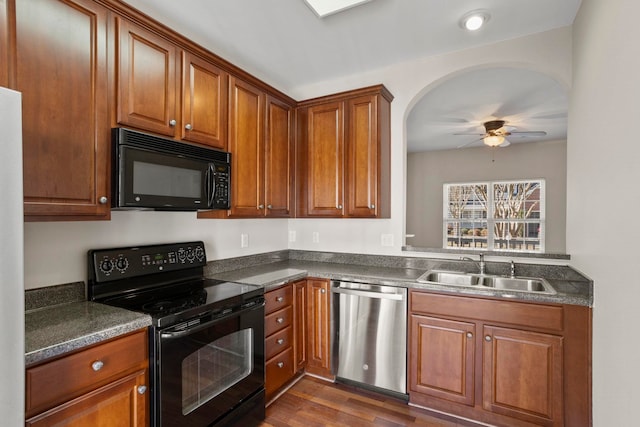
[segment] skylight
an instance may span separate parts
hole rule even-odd
[[[315,12],[318,17],[323,18],[329,15],[337,13],[345,10],[349,8],[372,1],[370,0],[304,0],[311,9]]]

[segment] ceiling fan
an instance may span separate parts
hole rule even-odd
[[[483,123],[485,130],[485,134],[475,133],[456,133],[453,135],[476,135],[482,137],[460,146],[457,148],[463,148],[479,140],[482,140],[484,144],[493,147],[505,147],[511,144],[506,138],[507,136],[522,137],[538,137],[547,135],[545,131],[510,131],[504,128],[506,122],[503,120],[492,120]]]

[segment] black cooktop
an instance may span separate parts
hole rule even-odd
[[[264,291],[260,286],[203,278],[203,268],[206,264],[206,256],[203,242],[188,242],[186,243],[152,245],[126,248],[110,248],[89,251],[89,278],[88,291],[90,299],[102,303],[148,314],[152,317],[154,326],[161,327],[172,325],[182,321],[202,316],[215,316],[230,313],[256,303],[256,299],[262,298]]]

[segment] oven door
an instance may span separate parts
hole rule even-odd
[[[264,302],[260,305],[229,314],[223,317],[196,324],[197,320],[185,323],[157,332],[159,341],[157,392],[160,419],[158,424],[164,427],[175,426],[207,426],[223,419],[226,414],[249,400],[255,401],[254,396],[258,393],[264,393]],[[264,401],[260,410],[264,415]]]

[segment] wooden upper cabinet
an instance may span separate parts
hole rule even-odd
[[[297,215],[303,217],[368,217],[385,218],[390,216],[390,103],[393,97],[382,85],[357,90],[301,102],[298,111],[298,162]]]
[[[229,149],[232,161],[231,172],[232,178],[231,203],[230,216],[237,216],[256,217],[264,208],[263,165],[264,142],[263,129],[265,94],[257,88],[231,75],[229,82],[230,91],[229,100]]]
[[[0,86],[5,87],[9,87],[9,67],[11,63],[9,56],[9,33],[10,29],[9,24],[9,17],[8,4],[7,0],[0,0]]]
[[[116,120],[119,125],[129,126],[172,137],[176,135],[177,120],[176,97],[176,61],[177,47],[167,40],[124,19],[116,16],[117,60],[117,91]]]
[[[344,103],[340,101],[309,107],[307,120],[308,134],[307,144],[305,148],[307,159],[306,176],[302,177],[305,181],[307,187],[306,202],[306,211],[308,216],[341,216],[343,212],[343,205],[344,141]]]
[[[227,82],[227,73],[210,63],[188,52],[182,51],[182,102],[183,108],[182,112],[181,137],[184,140],[208,145],[215,148],[226,150],[227,146],[226,136]]]
[[[23,118],[24,213],[26,221],[50,219],[68,220],[73,219],[109,219],[109,177],[110,136],[108,119],[107,80],[107,10],[90,0],[15,0],[15,72],[13,88],[22,92]],[[3,9],[6,4],[0,0]]]
[[[293,159],[294,148],[293,131],[293,107],[290,105],[267,94],[266,101],[266,120],[264,166],[264,204],[266,208],[264,215],[268,217],[292,217],[293,183],[294,166]]]

